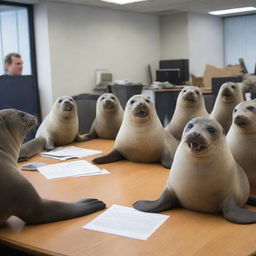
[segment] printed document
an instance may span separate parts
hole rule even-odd
[[[142,212],[130,207],[127,207],[113,204],[110,208],[87,224],[82,227],[82,228],[91,230],[104,232],[136,239],[145,240],[162,224],[170,217],[162,214],[148,213]]]
[[[46,152],[41,153],[40,155],[46,157],[52,158],[60,160],[64,160],[76,158],[81,158],[98,154],[103,153],[100,151],[96,150],[86,149],[78,147],[73,146],[70,146],[66,147],[60,147],[56,148],[53,150]]]
[[[39,172],[43,175],[48,179],[60,178],[67,177],[73,177],[86,176],[93,175],[108,174],[110,173],[106,170],[102,170],[96,166],[84,160],[78,160],[80,161],[75,161],[56,164],[42,166],[37,168]]]

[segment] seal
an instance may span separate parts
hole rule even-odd
[[[250,98],[252,99],[256,98],[256,80],[248,79],[243,80],[240,84],[239,84],[242,91],[244,100],[246,100],[246,93],[249,93],[250,94]]]
[[[180,92],[178,96],[176,105],[174,113],[172,118],[168,125],[165,128],[168,133],[173,135],[176,139],[181,140],[182,133],[184,128],[187,123],[187,122],[196,117],[206,117],[210,116],[206,109],[204,99],[202,93],[198,87],[194,86],[185,86]]]
[[[138,201],[134,203],[134,207],[139,210],[147,212],[158,212],[168,210],[177,207],[182,207],[190,210],[208,213],[222,213],[225,218],[231,222],[243,224],[252,223],[256,223],[256,213],[242,208],[246,204],[249,194],[249,184],[247,176],[239,165],[235,161],[226,141],[223,129],[219,123],[213,119],[200,117],[191,120],[184,129],[182,139],[177,149],[169,177],[163,192],[159,199],[154,201]]]
[[[31,115],[14,109],[0,110],[0,156],[1,160],[0,165],[0,186],[1,190],[0,207],[0,223],[3,224],[10,216],[14,215],[20,218],[27,224],[39,224],[67,219],[86,215],[105,208],[105,204],[97,199],[83,199],[79,201],[69,203],[49,200],[41,198],[32,185],[20,172],[17,168],[17,161],[21,144],[25,136],[26,132],[36,124],[36,119]]]
[[[121,105],[118,99],[114,94],[110,93],[104,93],[98,98],[96,108],[96,116],[94,122],[93,122],[89,133],[85,136],[84,141],[93,139],[97,138],[108,139],[115,139],[116,137],[122,122],[123,117],[123,113],[124,113]]]
[[[85,141],[79,134],[78,129],[78,119],[76,103],[71,97],[67,96],[62,96],[57,99],[52,107],[51,111],[49,113],[42,122],[39,127],[37,131],[34,139],[28,142],[23,144],[21,147],[20,155],[18,161],[24,161],[44,150],[52,150],[56,146],[60,146],[64,145],[69,144],[75,141]]]
[[[256,140],[256,103],[255,99],[250,101],[246,101],[241,103],[236,106],[233,112],[233,119],[232,124],[229,131],[227,135],[227,142],[233,155],[235,159],[245,172],[249,180],[250,186],[250,196],[249,203],[255,205],[256,205],[256,200],[252,198],[256,198],[256,154],[255,150]],[[253,199],[255,202],[253,204]]]
[[[236,105],[243,101],[243,95],[240,87],[238,84],[231,82],[227,82],[223,84],[222,85],[219,91],[212,111],[210,115],[210,117],[215,119],[223,126],[225,133],[226,135],[232,123],[232,113]]]
[[[154,105],[150,99],[142,95],[135,95],[129,99],[126,106],[122,123],[116,138],[113,149],[109,154],[93,159],[93,163],[100,164],[112,162],[120,160],[124,158],[130,161],[147,163],[156,162],[160,162],[165,168],[170,168],[174,154],[178,144],[176,140],[173,136],[167,134],[162,126],[155,109]]]

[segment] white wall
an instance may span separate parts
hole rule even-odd
[[[190,69],[190,73],[196,76],[202,76],[205,68],[205,65],[208,64],[221,68],[223,67],[224,63],[224,54],[223,50],[224,46],[223,39],[223,20],[222,18],[210,15],[204,15],[188,13],[188,35],[189,53]]]
[[[167,15],[160,16],[160,54],[161,60],[168,59],[178,59],[189,58],[188,37],[188,18],[186,13],[179,14],[175,14]]]
[[[189,13],[183,13],[179,14],[165,15],[160,17],[161,52],[160,53],[161,59],[172,59],[185,58],[189,59],[189,63],[190,73],[196,76],[202,76],[206,64],[210,64],[219,67],[223,67],[223,22],[221,18],[209,15],[205,15]]]
[[[112,72],[114,80],[125,79],[135,82],[147,83],[149,79],[147,65],[150,64],[152,68],[153,78],[155,78],[155,71],[158,67],[160,59],[167,59],[190,58],[190,72],[197,76],[202,76],[206,64],[223,67],[223,27],[221,18],[205,15],[189,14],[185,13],[161,16],[148,15],[75,4],[45,2],[35,5],[35,23],[37,58],[40,97],[43,117],[50,109],[54,100],[61,95],[73,95],[81,93],[92,93],[95,85],[95,70],[100,69],[107,69]]]
[[[94,7],[89,7],[82,5],[76,5],[53,3],[48,3],[48,17],[50,54],[51,62],[53,98],[55,99],[61,95],[72,95],[87,92],[92,92],[95,85],[95,70],[101,68],[107,68],[113,75],[113,80],[126,78],[131,81],[138,82],[148,82],[147,64],[152,64],[154,70],[160,55],[159,44],[159,25],[157,16],[123,12]]]

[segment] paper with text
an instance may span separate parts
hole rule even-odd
[[[163,223],[170,217],[162,214],[148,213],[142,212],[130,207],[120,206],[114,204],[108,209],[103,213],[87,224],[82,227],[83,228],[91,230],[104,232],[136,239],[145,240]]]
[[[59,147],[53,150],[46,152],[41,153],[40,155],[46,157],[52,158],[60,160],[64,160],[76,158],[81,158],[98,154],[102,153],[102,151],[87,149],[82,148],[73,146],[70,146],[66,147]]]
[[[96,166],[84,160],[79,160],[81,161],[75,161],[56,164],[42,166],[37,168],[39,172],[43,175],[48,179],[67,177],[73,176],[74,177],[85,176],[94,175],[105,174],[109,174],[109,172],[105,170],[102,170]]]

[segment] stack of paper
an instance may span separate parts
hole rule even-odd
[[[163,223],[169,218],[169,216],[160,214],[151,213],[147,213],[139,211],[133,208],[122,206],[116,205],[112,205],[110,208],[90,222],[82,227],[83,228],[91,230],[104,232],[118,235],[133,238],[145,240]]]
[[[52,158],[60,160],[64,160],[77,158],[81,158],[98,154],[99,154],[103,152],[96,150],[85,149],[73,146],[69,146],[67,147],[59,147],[51,151],[41,153],[40,155],[46,157]]]
[[[81,161],[75,161],[56,164],[42,166],[37,168],[39,172],[43,175],[48,179],[60,178],[65,177],[71,177],[87,176],[92,175],[109,174],[108,170],[103,169],[103,170],[100,169],[96,166],[84,160],[79,160]]]

